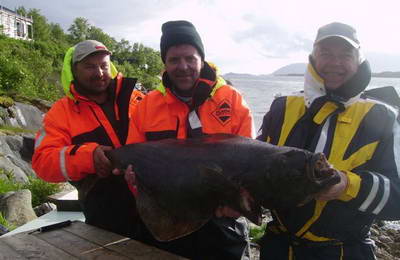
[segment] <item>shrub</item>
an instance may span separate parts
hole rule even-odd
[[[3,177],[0,177],[0,194],[5,193],[11,191],[15,191],[23,189],[30,189],[32,196],[32,207],[35,207],[44,203],[48,201],[47,197],[53,194],[61,191],[60,185],[55,183],[49,183],[37,178],[33,177],[28,177],[28,183],[19,183],[14,180],[14,176],[12,171],[8,171],[0,167],[0,175],[3,175]]]
[[[35,207],[40,205],[48,201],[47,197],[50,195],[57,193],[61,191],[60,185],[55,183],[49,183],[37,178],[33,177],[27,177],[29,178],[29,182],[23,185],[22,186],[23,189],[28,189],[31,191],[32,195],[32,206]]]

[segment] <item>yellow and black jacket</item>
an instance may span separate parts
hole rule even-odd
[[[339,170],[346,172],[349,179],[349,185],[340,199],[327,202],[315,200],[310,202],[303,206],[287,210],[276,209],[272,211],[274,219],[267,230],[268,235],[279,234],[286,234],[290,241],[302,241],[309,244],[330,244],[353,243],[357,241],[361,241],[367,237],[369,229],[374,219],[394,220],[400,218],[400,129],[395,109],[379,101],[363,98],[358,95],[339,102],[325,93],[322,80],[310,64],[305,78],[305,91],[297,95],[280,97],[274,100],[269,111],[264,117],[261,134],[257,139],[281,146],[291,146],[305,149],[315,152],[323,152],[334,167]]]

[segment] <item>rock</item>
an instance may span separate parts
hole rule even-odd
[[[12,106],[7,109],[8,113],[8,117],[5,119],[6,124],[16,127],[19,127],[25,129],[36,131],[41,127],[43,117],[43,113],[37,108],[33,106],[17,102]]]
[[[11,136],[5,135],[0,137],[0,168],[4,169],[8,172],[11,172],[14,176],[15,180],[19,182],[28,182],[28,176],[35,176],[30,163],[24,159],[21,155],[21,151],[23,151],[24,147],[24,137],[19,135]]]
[[[379,241],[385,244],[392,243],[393,241],[389,236],[385,235],[380,235],[378,239],[379,239]]]
[[[397,240],[399,235],[399,231],[398,233],[400,227],[398,223],[400,221],[379,221],[373,225],[371,229],[371,238],[375,241],[376,245],[376,253],[377,259],[382,260],[391,260],[400,259],[400,249],[399,251],[400,244]]]
[[[17,225],[15,226],[20,226],[24,224],[37,218],[37,217],[32,207],[32,203],[31,192],[26,189],[13,192],[8,192],[0,195],[0,211],[5,219],[12,224]]]
[[[2,170],[3,168],[6,172],[10,173],[15,181],[23,183],[28,182],[28,179],[26,174],[23,170],[19,168],[14,164],[12,162],[13,160],[12,155],[8,155],[4,156],[5,155],[0,155],[0,166]]]
[[[47,213],[57,209],[56,205],[54,203],[46,202],[34,208],[34,210],[35,214],[39,217]]]
[[[53,104],[53,102],[48,101],[40,99],[34,99],[30,100],[30,103],[36,107],[41,111],[44,113],[48,111],[51,107]]]

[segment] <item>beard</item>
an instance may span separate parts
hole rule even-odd
[[[97,77],[95,78],[91,78],[88,80],[83,80],[85,81],[79,80],[75,80],[75,86],[77,91],[81,94],[85,96],[95,96],[102,95],[108,88],[110,84],[111,79],[107,77],[108,78],[103,78]]]

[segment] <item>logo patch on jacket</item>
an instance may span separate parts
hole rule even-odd
[[[218,106],[218,107],[212,114],[217,120],[220,123],[224,126],[228,123],[230,122],[232,114],[231,105],[229,101],[227,100],[223,100]]]

